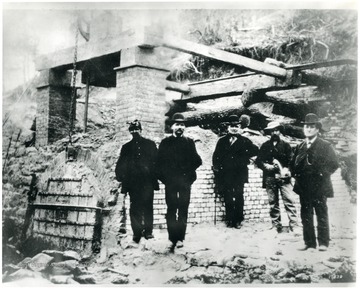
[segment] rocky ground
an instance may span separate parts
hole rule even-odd
[[[18,285],[27,284],[31,279],[31,284],[60,283],[129,284],[139,286],[154,286],[176,284],[198,285],[203,284],[229,284],[314,283],[322,284],[337,283],[353,283],[356,279],[356,207],[352,204],[348,211],[331,216],[331,242],[327,252],[313,251],[297,251],[303,245],[302,236],[287,232],[279,233],[268,229],[270,224],[258,222],[244,222],[242,229],[226,228],[223,223],[212,224],[208,223],[189,225],[183,248],[176,248],[174,253],[169,253],[167,247],[168,243],[166,230],[155,229],[154,234],[156,238],[149,240],[141,239],[139,244],[133,243],[131,234],[121,236],[118,248],[108,248],[106,256],[101,254],[87,259],[77,259],[60,262],[40,268],[28,265],[24,267],[24,263],[13,266],[7,274],[3,275],[3,281],[11,281]],[[56,258],[52,259],[43,255],[32,259],[41,258],[47,262],[54,263]],[[52,252],[46,250],[45,255],[54,256]],[[15,270],[20,267],[25,268],[19,273]],[[10,271],[15,271],[15,277],[10,275]],[[67,253],[63,255],[75,255]]]

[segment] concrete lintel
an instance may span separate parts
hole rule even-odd
[[[40,71],[39,80],[39,84],[38,82],[37,88],[40,88],[48,86],[61,86],[70,87],[72,84],[72,71],[66,70],[61,70],[48,69]],[[81,80],[81,72],[79,69],[77,72],[76,82],[75,86],[78,87],[82,87]]]
[[[166,52],[162,47],[133,47],[127,48],[122,50],[121,53],[120,68],[124,68],[129,67],[136,65],[147,67],[151,67],[159,69],[168,71],[166,61],[167,57]]]
[[[106,39],[95,43],[90,41],[82,45],[79,45],[77,52],[77,62],[85,61],[90,59],[117,52],[119,52],[123,49],[140,45],[144,42],[144,38],[139,31],[128,30],[123,32],[115,38]],[[35,63],[35,68],[39,71],[62,66],[70,65],[73,63],[74,55],[74,46],[69,48],[63,49],[49,54],[40,56],[36,58]]]

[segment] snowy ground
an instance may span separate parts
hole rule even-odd
[[[242,229],[226,228],[223,223],[214,224],[206,223],[188,226],[184,248],[176,249],[174,253],[169,253],[167,249],[167,230],[154,230],[155,239],[149,240],[142,239],[138,245],[132,241],[131,234],[122,238],[120,248],[109,250],[107,261],[93,263],[88,269],[95,276],[97,283],[108,284],[123,274],[127,275],[129,284],[145,285],[152,286],[177,283],[196,284],[213,283],[217,284],[258,283],[290,283],[295,282],[330,283],[328,275],[342,265],[343,261],[347,260],[354,265],[356,258],[356,205],[349,205],[349,210],[331,216],[331,241],[327,252],[313,251],[298,251],[303,245],[302,235],[287,232],[279,233],[269,230],[269,223],[244,222]],[[107,268],[120,272],[122,274],[106,271]]]

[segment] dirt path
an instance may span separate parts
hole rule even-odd
[[[131,235],[122,238],[120,247],[108,253],[108,259],[104,264],[95,263],[88,269],[96,276],[97,283],[109,284],[122,275],[112,272],[104,272],[108,267],[128,276],[126,282],[132,284],[153,286],[157,285],[178,283],[195,284],[213,283],[217,284],[258,283],[330,283],[329,279],[340,281],[348,280],[335,271],[339,268],[350,266],[350,271],[355,268],[356,240],[356,208],[353,204],[348,211],[330,215],[331,233],[331,242],[327,252],[311,251],[298,251],[303,245],[302,236],[286,232],[279,234],[274,231],[270,231],[268,223],[245,222],[240,230],[227,228],[223,223],[213,224],[206,223],[188,226],[184,248],[176,249],[174,253],[169,253],[167,249],[168,242],[166,230],[154,230],[155,239],[149,240],[142,239],[139,244],[132,243]]]

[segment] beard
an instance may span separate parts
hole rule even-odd
[[[179,128],[175,130],[175,135],[178,137],[182,136],[182,135],[184,131],[183,129]]]
[[[274,135],[276,134],[272,135],[270,140],[274,142],[276,142],[280,141],[280,139],[279,135]]]

